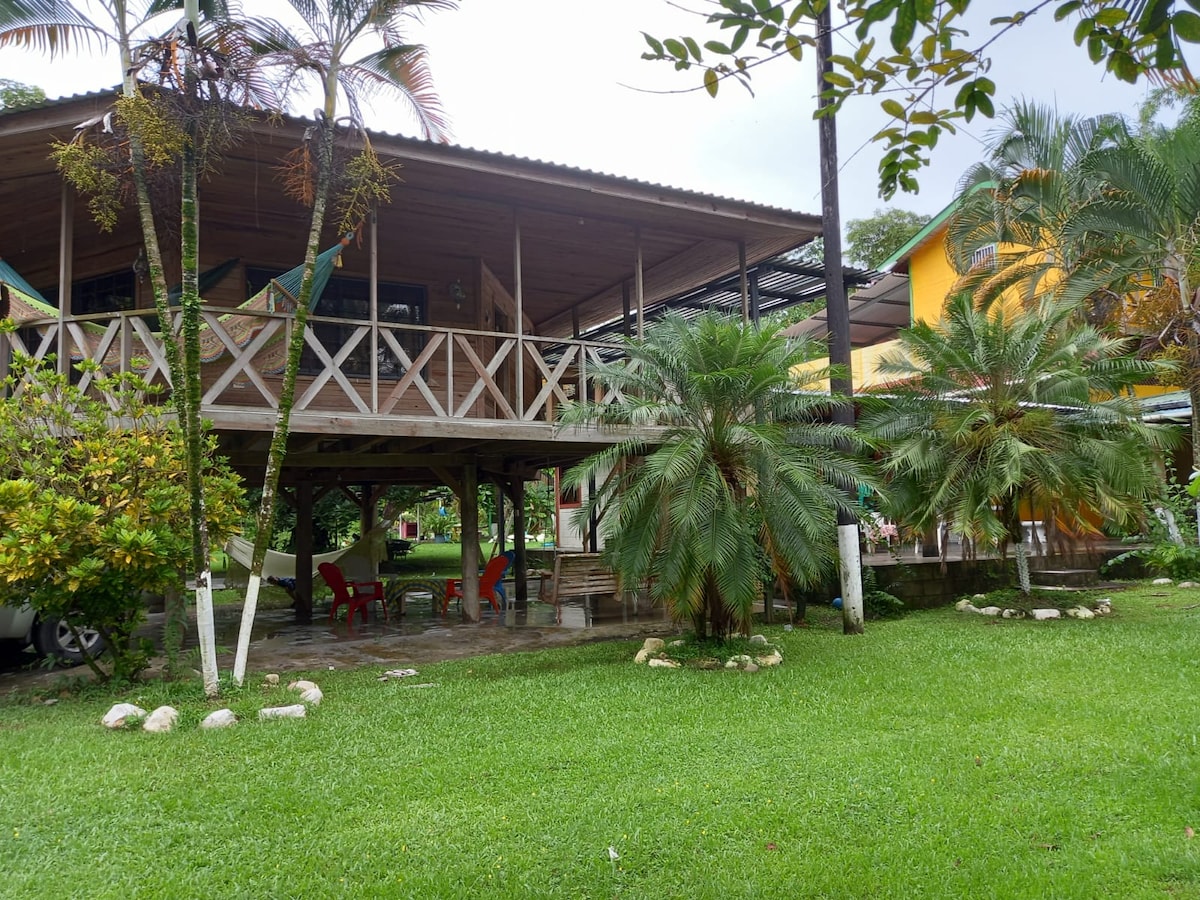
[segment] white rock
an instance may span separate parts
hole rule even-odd
[[[663,639],[655,637],[649,637],[644,640],[643,649],[652,652],[662,651],[666,645]]]
[[[753,662],[749,662],[741,670],[747,673],[753,673],[759,671],[759,666]]]
[[[319,688],[315,687],[303,692],[300,696],[300,700],[304,703],[312,705],[319,705],[323,698],[323,693]]]
[[[955,605],[955,609],[959,611],[963,611],[968,607],[973,607],[971,600],[967,598],[963,598],[958,601]]]
[[[1172,579],[1164,577],[1160,578],[1157,578],[1152,581],[1152,585],[1169,585],[1173,583]]]
[[[237,719],[234,713],[228,709],[222,709],[209,714],[200,724],[200,728],[204,729],[208,729],[228,727],[237,723]]]
[[[730,658],[725,664],[725,668],[742,668],[752,663],[752,659],[747,655],[737,655]]]
[[[635,664],[645,664],[652,655],[651,651],[643,647],[636,654],[634,660]]]
[[[178,720],[179,713],[175,708],[168,706],[162,706],[157,708],[148,716],[143,724],[143,729],[148,732],[163,733],[171,731]]]
[[[106,727],[115,729],[123,727],[129,718],[141,718],[147,715],[145,710],[133,704],[127,703],[120,703],[114,705],[105,715],[102,719],[102,724]]]
[[[278,685],[280,681],[280,676],[274,673],[270,673],[265,676],[265,682],[269,685]]]
[[[1048,609],[1036,609],[1032,610],[1032,617],[1036,620],[1042,621],[1043,620],[1057,619],[1061,618],[1061,610],[1054,608]]]
[[[648,661],[649,668],[650,667],[680,668],[680,663],[674,660],[668,659],[653,658]]]
[[[1000,616],[1002,612],[1001,608],[997,606],[988,606],[978,610],[978,612],[986,616]]]
[[[306,716],[306,708],[302,703],[288,706],[263,708],[259,712],[259,718],[264,719],[287,718],[298,718]]]
[[[981,593],[977,593],[973,595],[973,599],[986,599],[986,594]]]
[[[1025,611],[1018,609],[1013,609],[1009,608],[1002,611],[1001,616],[1007,619],[1021,619],[1025,618]]]
[[[1112,611],[1111,600],[1110,598],[1104,598],[1097,600],[1095,613],[1100,616],[1110,615]]]
[[[675,640],[669,643],[668,646],[673,647],[682,647],[686,645],[686,641],[681,639]]]
[[[788,623],[783,626],[783,630],[786,632],[792,632],[794,629],[792,624]]]
[[[1176,585],[1180,588],[1193,588],[1200,587],[1200,583],[1193,581],[1183,581]]]
[[[754,662],[760,667],[771,667],[780,665],[783,661],[781,654],[777,650],[768,655],[755,658]]]
[[[1067,610],[1067,615],[1071,617],[1083,620],[1091,619],[1095,618],[1095,613],[1089,608],[1081,606],[1077,606],[1077,607]]]
[[[303,692],[317,687],[316,683],[306,680],[299,680],[290,683],[287,689],[299,692]]]
[[[765,635],[761,634],[754,634],[749,639],[749,643],[755,645],[767,645],[768,641]]]

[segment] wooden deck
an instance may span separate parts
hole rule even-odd
[[[293,430],[311,433],[411,436],[427,434],[462,438],[482,435],[592,443],[598,439],[594,429],[565,429],[554,426],[557,409],[580,396],[608,403],[620,397],[619,390],[596,377],[597,363],[622,357],[617,345],[457,328],[407,325],[312,316],[308,322],[348,326],[348,339],[338,346],[325,346],[310,326],[305,337],[310,365],[299,377],[292,414]],[[219,307],[204,307],[203,318],[210,340],[219,339],[225,350],[217,359],[203,365],[203,414],[221,429],[267,431],[280,402],[282,349],[290,336],[293,318],[287,313],[233,311]],[[171,385],[161,336],[152,330],[153,311],[136,311],[35,322],[20,332],[0,337],[0,355],[6,342],[21,352],[39,359],[58,352],[61,331],[67,354],[76,362],[87,358],[109,371],[137,371],[153,383]],[[348,358],[378,359],[384,347],[399,364],[393,375],[381,375],[376,367],[367,375],[346,374]],[[92,376],[85,373],[81,383],[86,387]]]

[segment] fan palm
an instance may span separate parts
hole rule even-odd
[[[948,305],[944,321],[936,327],[921,323],[901,333],[899,350],[882,359],[879,370],[892,378],[865,398],[860,429],[884,448],[884,471],[893,480],[897,516],[921,526],[945,519],[981,546],[1004,549],[1010,541],[1016,545],[1022,588],[1029,589],[1021,519],[1022,507],[1048,511],[1074,530],[1090,530],[1089,516],[1121,524],[1136,519],[1160,489],[1159,456],[1173,441],[1171,430],[1142,423],[1129,387],[1136,382],[1170,373],[1170,363],[1140,360],[1128,354],[1127,342],[1104,335],[1082,321],[1077,308],[1045,297],[1033,308],[999,304],[989,311],[978,311],[969,295],[959,294]]]
[[[609,404],[578,404],[564,411],[563,423],[662,429],[656,439],[628,438],[591,457],[567,474],[576,487],[595,479],[602,486],[579,512],[580,527],[594,513],[600,515],[608,559],[626,584],[650,583],[652,592],[679,619],[690,619],[698,635],[724,637],[734,628],[748,629],[752,606],[762,595],[762,574],[769,568],[785,584],[814,585],[829,573],[836,560],[836,512],[853,507],[856,485],[876,482],[867,463],[841,448],[861,445],[851,429],[828,424],[823,418],[837,401],[824,394],[803,392],[795,368],[819,352],[805,342],[789,342],[773,327],[756,327],[707,312],[690,322],[673,314],[651,328],[643,341],[627,341],[629,362],[603,366],[596,377],[618,388],[619,399]],[[826,371],[812,374],[812,382],[829,375]]]

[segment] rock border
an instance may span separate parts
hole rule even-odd
[[[708,669],[734,669],[746,672],[756,672],[763,668],[773,667],[782,664],[783,658],[779,649],[771,645],[763,634],[755,634],[750,637],[750,643],[763,647],[764,655],[754,656],[746,654],[735,655],[723,663],[716,658],[701,658],[687,668]],[[679,669],[685,667],[683,663],[671,658],[668,652],[669,648],[685,645],[687,641],[679,640],[673,641],[669,644],[661,638],[650,637],[645,639],[642,648],[638,650],[633,660],[635,664],[646,665],[651,668]]]
[[[1060,619],[1064,617],[1087,620],[1110,615],[1112,611],[1112,598],[1103,598],[1096,600],[1093,608],[1081,604],[1065,610],[1056,607],[1046,608],[1035,608],[1029,611],[1019,608],[1003,608],[998,606],[976,607],[972,600],[986,598],[985,594],[977,594],[970,598],[963,598],[956,603],[954,608],[958,611],[1008,619],[1021,619],[1030,618],[1037,621]]]
[[[101,719],[101,725],[112,730],[124,730],[126,726],[141,723],[144,731],[155,733],[165,733],[174,730],[179,718],[179,711],[170,706],[161,706],[149,713],[132,703],[115,703]],[[259,720],[306,717],[308,707],[320,705],[325,696],[316,683],[306,680],[296,680],[287,685],[287,691],[300,693],[299,703],[281,706],[261,708],[258,713]],[[240,721],[228,707],[211,712],[199,725],[202,730],[231,727]],[[277,688],[280,683],[280,675],[273,673],[265,675],[263,689]]]

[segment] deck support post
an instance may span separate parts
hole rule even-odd
[[[58,276],[59,281],[58,294],[57,370],[61,375],[70,371],[70,360],[68,350],[68,339],[65,323],[71,307],[73,270],[74,192],[69,184],[64,180],[61,195],[59,257]]]
[[[371,327],[370,341],[371,353],[370,391],[371,395],[370,406],[372,413],[379,413],[379,379],[378,375],[379,347],[378,284],[378,235],[376,206],[371,207],[369,221],[370,248],[369,295],[369,312]]]
[[[313,505],[313,483],[308,480],[300,480],[295,487],[296,526],[295,539],[296,560],[295,613],[296,622],[300,624],[311,623],[313,614],[313,581],[312,566],[313,544],[312,519]]]
[[[476,462],[470,462],[463,466],[460,497],[461,524],[462,602],[462,616],[465,621],[476,623],[481,619],[481,600],[479,590],[480,548],[478,538],[479,526],[477,489],[478,485],[478,470]]]
[[[645,321],[644,308],[644,261],[640,226],[635,231],[635,276],[634,280],[636,311],[636,336],[639,341],[644,340]]]
[[[746,244],[743,240],[738,242],[739,277],[742,322],[745,324],[751,321],[750,297],[747,270],[747,261]]]
[[[513,246],[514,284],[514,300],[516,311],[515,321],[516,341],[516,366],[515,373],[516,395],[513,406],[518,420],[523,420],[525,409],[524,386],[524,340],[523,280],[521,264],[522,253],[521,248],[521,229],[518,213],[514,209],[514,242]]]
[[[514,548],[516,552],[514,561],[515,591],[515,605],[517,609],[526,609],[528,603],[527,558],[525,539],[526,527],[524,503],[525,485],[523,474],[518,473],[511,476],[511,491],[514,510]]]

